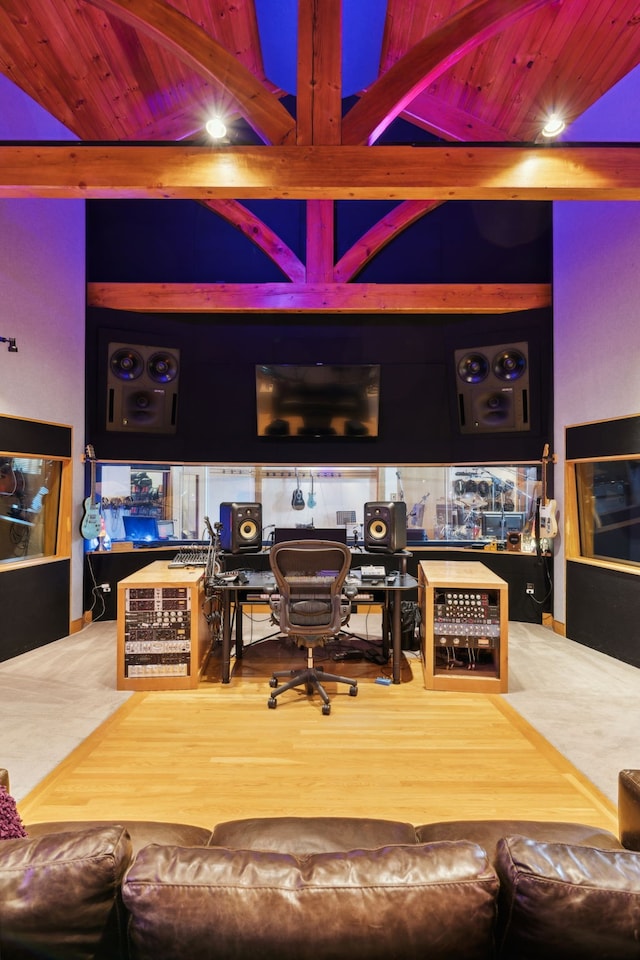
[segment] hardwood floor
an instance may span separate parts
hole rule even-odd
[[[352,699],[345,688],[329,688],[333,713],[323,717],[317,696],[309,702],[303,693],[291,693],[274,711],[267,708],[272,661],[249,653],[228,686],[217,682],[214,663],[207,679],[194,691],[136,693],[35,787],[18,805],[25,822],[61,819],[137,818],[179,820],[208,826],[235,817],[287,814],[368,815],[422,822],[441,819],[512,817],[581,821],[616,831],[615,806],[500,696],[425,691],[419,658],[407,656],[401,685],[384,686],[374,683],[376,667],[340,663],[340,672],[359,669],[359,695]]]

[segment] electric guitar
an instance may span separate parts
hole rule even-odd
[[[547,467],[549,462],[553,462],[553,457],[549,455],[549,445],[545,444],[542,456],[542,498],[539,507],[539,537],[545,539],[553,539],[558,533],[558,528],[556,516],[557,510],[557,504],[555,500],[547,498]]]
[[[305,506],[304,496],[301,490],[297,468],[296,467],[295,473],[297,486],[292,495],[291,507],[295,510],[302,510]]]
[[[87,445],[85,450],[86,458],[90,461],[91,467],[91,489],[90,496],[84,499],[83,506],[84,511],[80,526],[80,531],[83,538],[89,540],[94,539],[99,537],[101,532],[101,521],[100,510],[96,500],[95,492],[96,490],[96,474],[95,453],[92,445]]]
[[[307,498],[307,506],[311,509],[315,507],[317,502],[314,493],[314,478],[312,473],[311,476],[311,489],[309,494]]]

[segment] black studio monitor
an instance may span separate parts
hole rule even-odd
[[[262,505],[258,503],[247,503],[225,502],[220,504],[220,521],[221,525],[220,540],[222,549],[233,554],[250,553],[260,552],[262,545]]]
[[[385,502],[369,502],[364,504],[364,547],[370,552],[377,552],[392,553],[405,549],[407,541],[406,512],[406,504],[402,501],[389,501]]]

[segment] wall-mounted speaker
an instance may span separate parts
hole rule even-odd
[[[178,349],[116,343],[110,343],[108,347],[107,400],[106,429],[110,431],[170,434],[176,432],[180,354]]]
[[[221,525],[220,542],[223,550],[234,554],[255,552],[259,552],[262,547],[262,505],[258,503],[248,503],[224,502],[220,505],[220,521]]]
[[[524,431],[530,430],[529,364],[527,341],[455,351],[455,360],[459,427],[461,433]]]
[[[364,541],[365,549],[371,552],[377,552],[392,553],[406,548],[407,539],[406,504],[402,501],[390,501],[386,502],[369,502],[364,504]]]

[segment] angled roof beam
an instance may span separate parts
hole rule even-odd
[[[553,0],[474,0],[448,19],[440,29],[430,34],[415,46],[372,84],[343,119],[342,144],[373,144],[395,118],[405,109],[418,94],[456,62],[495,34],[501,32],[522,17],[547,4]]]
[[[239,61],[192,20],[164,0],[89,0],[93,5],[122,20],[151,38],[205,78],[222,87],[245,119],[266,143],[282,144],[295,141],[295,121],[276,97],[265,88]]]

